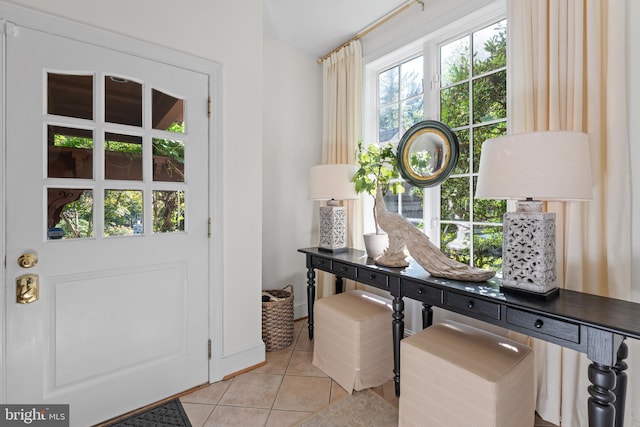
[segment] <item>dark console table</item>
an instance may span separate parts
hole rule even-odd
[[[377,267],[362,251],[352,249],[339,253],[331,253],[312,248],[298,249],[306,255],[309,338],[313,339],[313,304],[315,300],[315,269],[330,272],[336,276],[337,291],[341,292],[343,277],[389,292],[393,298],[393,313],[392,317],[394,360],[394,376],[396,395],[400,395],[400,342],[404,333],[404,296],[423,303],[423,327],[430,326],[432,319],[432,306],[439,307],[585,353],[590,360],[588,375],[590,381],[588,405],[590,427],[622,427],[625,407],[627,346],[624,342],[625,338],[640,339],[640,304],[621,300],[561,289],[558,295],[549,299],[500,292],[499,280],[494,279],[481,283],[456,281],[432,277],[414,261],[406,268]]]

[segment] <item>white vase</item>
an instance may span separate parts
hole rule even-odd
[[[389,240],[387,234],[366,233],[364,236],[365,249],[369,258],[374,259],[383,254],[388,247]]]

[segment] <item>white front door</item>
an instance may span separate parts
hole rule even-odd
[[[71,425],[85,427],[208,382],[208,154],[207,75],[12,24],[7,36],[6,69],[6,314],[6,403],[26,404],[55,403],[70,404]],[[28,268],[17,263],[22,254],[36,254],[38,263]]]

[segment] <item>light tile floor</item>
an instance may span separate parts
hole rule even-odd
[[[194,427],[234,426],[249,427],[281,427],[292,426],[304,418],[332,402],[347,395],[346,391],[320,370],[312,365],[313,343],[308,337],[306,319],[294,323],[294,339],[292,345],[284,349],[266,353],[266,365],[225,381],[220,381],[181,397],[181,402],[191,422]],[[373,390],[397,407],[399,402],[395,394],[393,380]],[[535,427],[552,426],[537,417]]]

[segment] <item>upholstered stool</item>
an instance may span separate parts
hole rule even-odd
[[[432,326],[401,341],[401,392],[399,402],[399,426],[467,426],[526,427],[534,425],[534,403],[533,352],[529,347],[498,335],[452,321],[447,321]]]
[[[390,301],[376,295],[362,291],[356,290],[320,299],[314,305],[314,345],[313,364],[323,371],[349,393],[381,385],[393,377],[392,309]]]

